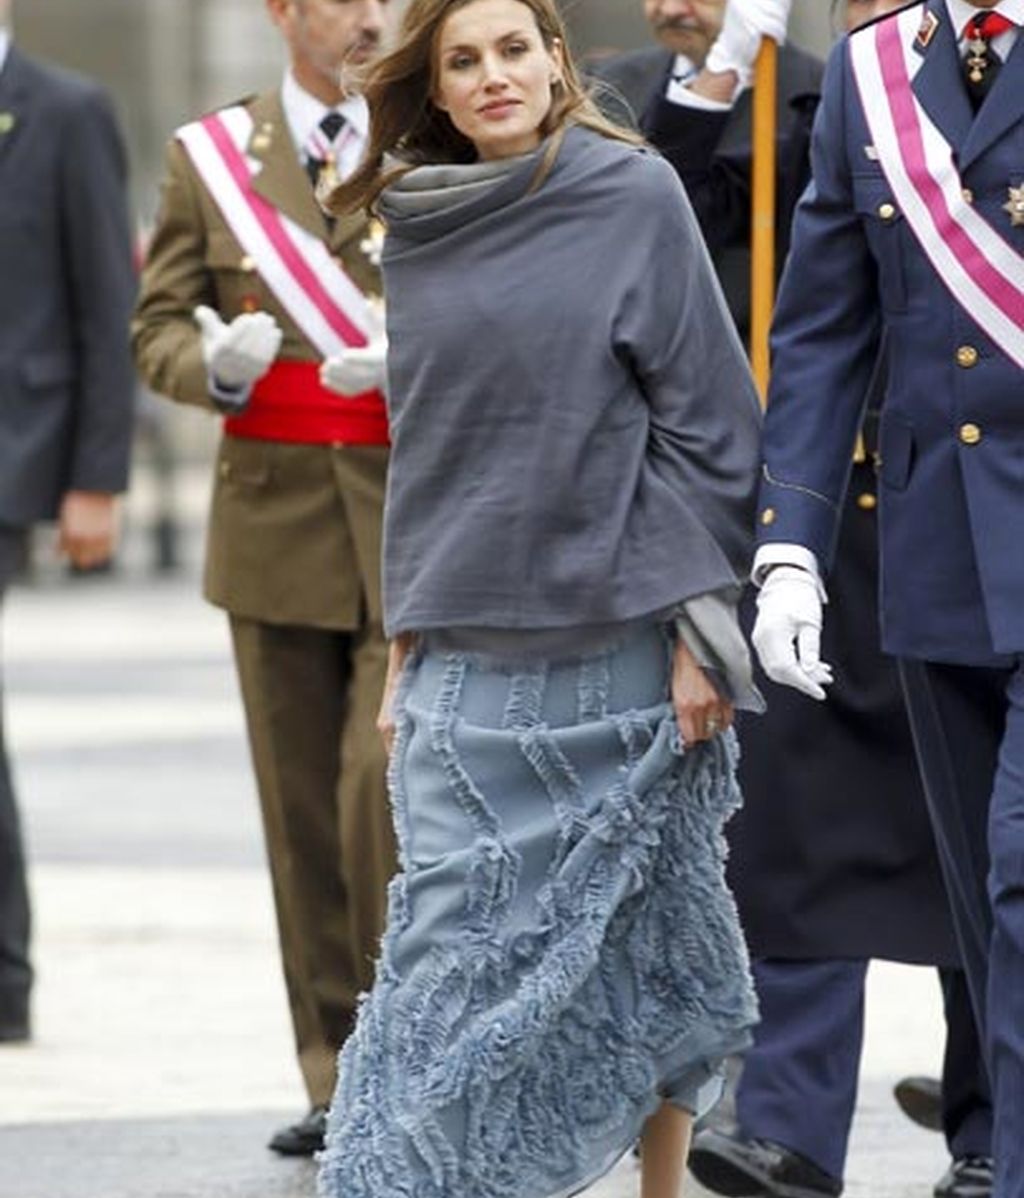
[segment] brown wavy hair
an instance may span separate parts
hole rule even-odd
[[[421,164],[475,162],[477,155],[474,145],[433,102],[437,73],[437,47],[441,29],[448,15],[479,0],[412,0],[402,19],[396,47],[369,70],[364,90],[370,111],[370,135],[364,158],[355,173],[334,191],[326,205],[335,215],[371,208],[382,191],[405,172]],[[552,85],[552,105],[540,129],[541,136],[552,140],[533,185],[539,187],[554,161],[561,139],[558,135],[574,123],[629,144],[643,144],[641,137],[604,116],[590,97],[568,51],[566,29],[553,0],[517,0],[531,10],[546,49],[562,46],[561,79]],[[386,169],[385,156],[398,156],[403,165]]]

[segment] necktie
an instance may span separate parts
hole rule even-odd
[[[306,170],[314,186],[318,183],[321,172],[333,154],[336,141],[347,121],[339,112],[332,110],[327,112],[306,142]]]
[[[1014,22],[998,12],[990,11],[973,15],[965,27],[964,35],[967,51],[964,61],[966,87],[974,110],[978,111],[991,89],[1002,66],[1002,60],[990,45],[993,39],[1015,27]]]

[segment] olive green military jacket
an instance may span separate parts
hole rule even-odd
[[[224,437],[219,447],[207,545],[204,593],[211,602],[238,615],[274,623],[353,630],[365,619],[380,621],[380,536],[387,454],[386,448],[296,444]],[[317,362],[319,355],[257,273],[177,140],[168,147],[160,210],[143,274],[141,295],[132,326],[138,369],[154,392],[217,412],[209,398],[200,335],[191,313],[197,304],[210,305],[227,321],[255,307],[272,314],[283,331],[282,359]],[[246,101],[255,130],[247,152],[263,164],[253,184],[256,191],[289,217],[324,240],[355,283],[368,293],[380,294],[379,271],[364,250],[368,229],[363,216],[338,219],[330,233],[292,141],[278,92]]]

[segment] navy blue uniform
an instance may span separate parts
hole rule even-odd
[[[901,657],[910,713],[942,864],[995,1085],[997,1198],[1024,1195],[1024,833],[1024,556],[1018,543],[1024,500],[1024,373],[948,290],[905,219],[873,145],[850,62],[851,41],[875,34],[866,28],[838,47],[828,66],[812,147],[814,182],[799,207],[773,334],[774,373],[765,432],[766,475],[760,506],[761,540],[806,545],[825,569],[831,561],[853,445],[870,376],[885,332],[889,380],[880,426],[881,612],[884,648]],[[1024,232],[1005,209],[1011,189],[1024,184],[1024,38],[1019,36],[988,98],[975,116],[967,97],[957,41],[945,0],[918,5],[927,34],[913,42],[920,63],[912,87],[925,111],[950,142],[972,206],[998,234],[1007,260],[1021,259]]]

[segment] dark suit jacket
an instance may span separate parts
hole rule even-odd
[[[0,522],[20,527],[56,515],[62,495],[72,489],[114,493],[126,487],[135,382],[127,331],[135,287],[125,189],[125,162],[116,122],[105,94],[93,82],[33,61],[12,46],[0,75]]]
[[[664,97],[674,57],[669,51],[656,47],[623,54],[599,64],[597,78],[614,89],[612,96],[598,94],[603,106],[610,111],[616,93],[627,103],[643,133],[677,169],[694,207],[736,324],[745,340],[749,326],[750,218],[750,186],[752,162],[752,92],[744,92],[729,113],[708,112],[673,104]],[[780,51],[778,115],[778,178],[777,261],[780,269],[788,250],[789,230],[795,205],[808,179],[808,151],[811,122],[820,92],[823,64],[801,50],[787,46]]]

